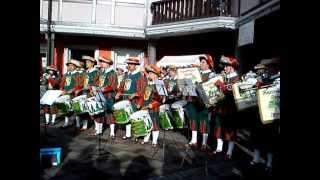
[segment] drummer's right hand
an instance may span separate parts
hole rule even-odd
[[[116,100],[118,100],[120,96],[120,94],[118,92],[115,97]]]

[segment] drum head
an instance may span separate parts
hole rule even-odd
[[[54,102],[59,103],[63,103],[67,101],[70,101],[71,100],[70,95],[65,95],[58,97],[56,101]]]
[[[188,102],[184,100],[181,100],[174,102],[171,107],[173,108],[184,107],[187,103]]]
[[[131,106],[131,105],[130,101],[126,100],[122,100],[124,101],[120,101],[114,104],[113,107],[113,108],[117,110],[127,108],[125,107]]]
[[[144,120],[144,117],[148,117],[149,119],[150,116],[148,111],[146,110],[139,110],[141,111],[134,112],[134,113],[130,115],[130,119],[133,121],[137,121],[139,119],[143,117]]]
[[[160,106],[159,109],[160,112],[164,112],[170,110],[170,105],[168,104],[164,104]]]
[[[72,99],[72,101],[82,101],[87,99],[87,95],[81,95],[79,96],[78,96]]]

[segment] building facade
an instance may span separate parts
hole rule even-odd
[[[47,51],[47,38],[48,0],[40,0],[40,55],[43,67],[54,63],[62,73],[66,71],[65,63],[71,58],[77,59],[84,55],[90,55],[97,59],[100,54],[114,59],[115,63],[114,67],[123,67],[125,59],[129,56],[140,56],[142,64],[155,62],[165,55],[182,55],[202,53],[209,53],[218,56],[222,54],[234,54],[235,50],[236,36],[236,28],[235,24],[239,11],[239,0],[165,0],[161,1],[157,0],[52,0],[52,23],[51,27],[53,34],[53,62],[48,62]]]
[[[53,51],[53,62],[48,62],[47,53],[47,38],[48,0],[40,0],[40,57],[43,67],[54,63],[62,73],[66,71],[65,62],[71,58],[79,59],[83,55],[89,55],[95,58],[102,55],[113,58],[115,62],[114,68],[124,66],[124,60],[129,56],[140,56],[142,64],[154,63],[165,55],[182,55],[208,53],[217,59],[223,54],[237,56],[242,64],[241,70],[245,72],[263,58],[268,58],[272,56],[279,56],[279,44],[277,40],[279,36],[280,12],[280,0],[52,0],[52,13]]]

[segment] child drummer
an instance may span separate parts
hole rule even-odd
[[[135,57],[129,57],[126,62],[128,64],[127,69],[128,67],[128,72],[125,76],[123,80],[121,82],[117,93],[115,97],[115,100],[119,100],[122,95],[124,101],[125,100],[130,100],[132,105],[132,107],[134,112],[141,107],[137,102],[141,102],[141,95],[145,85],[145,78],[144,76],[137,67],[140,63],[140,62],[139,58]],[[131,124],[129,123],[127,124],[126,125],[126,133],[123,137],[124,140],[132,138],[131,137]]]
[[[98,63],[97,62],[93,57],[87,56],[83,56],[82,59],[86,61],[86,65],[87,69],[85,75],[84,86],[83,86],[85,94],[92,95],[92,86],[94,86],[98,87],[99,85],[99,74],[97,68],[94,66]],[[97,123],[103,120],[100,120],[105,118],[100,116],[98,117],[91,117],[90,119],[94,120],[95,124],[95,131],[94,135],[97,135],[101,133],[102,131],[102,125],[101,125]],[[80,130],[85,130],[87,129],[88,121],[86,120],[84,120],[82,129]],[[100,130],[101,128],[101,132]]]
[[[42,84],[45,85],[47,90],[58,90],[59,88],[59,80],[58,71],[56,67],[52,65],[53,66],[49,66],[46,68],[46,72],[47,73],[43,74],[43,79]],[[50,106],[48,105],[44,105],[43,107],[45,114],[45,118],[47,126],[48,125],[50,120],[50,113],[51,115],[51,121],[52,125],[54,125],[56,117],[56,115],[58,111],[57,106],[54,104]]]
[[[149,113],[151,117],[153,123],[152,136],[152,147],[156,147],[157,144],[157,140],[159,136],[159,128],[160,130],[159,123],[159,105],[160,107],[162,101],[162,97],[158,94],[156,87],[156,80],[158,80],[160,76],[161,70],[156,65],[152,64],[148,65],[145,69],[148,74],[147,73],[148,82],[147,86],[144,88],[143,93],[143,100],[142,107],[149,109]],[[142,144],[149,142],[150,134],[149,132],[144,138]]]
[[[115,131],[114,133],[115,125],[115,120],[113,114],[112,109],[114,102],[115,93],[118,85],[118,81],[116,73],[111,66],[113,63],[112,59],[109,58],[99,57],[99,60],[101,69],[99,82],[103,92],[106,99],[106,114],[105,112],[106,123],[110,125],[110,137],[115,140]]]
[[[66,63],[67,67],[67,71],[64,75],[61,82],[60,89],[61,90],[63,91],[63,95],[69,95],[72,97],[76,96],[77,88],[76,84],[77,78],[77,73],[76,68],[78,68],[80,66],[79,61],[72,59],[70,61]],[[73,113],[68,113],[65,117],[65,121],[63,126],[61,127],[63,128],[67,127],[69,124],[69,118],[72,114]],[[79,119],[76,119],[76,127],[79,128],[80,128],[80,124]]]

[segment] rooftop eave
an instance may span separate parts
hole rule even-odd
[[[137,28],[123,27],[115,26],[95,25],[84,25],[73,23],[66,23],[62,24],[55,23],[52,27],[52,31],[58,33],[64,33],[68,34],[70,33],[74,34],[91,35],[101,36],[114,37],[126,38],[139,39],[145,39],[145,33],[143,28]],[[47,24],[40,24],[40,32],[46,32],[47,30]]]
[[[149,38],[157,38],[162,37],[177,36],[182,35],[195,34],[204,32],[208,32],[216,30],[235,30],[235,23],[237,18],[235,17],[213,17],[209,18],[205,18],[193,20],[175,22],[173,23],[167,23],[148,26],[146,29],[146,36]]]

